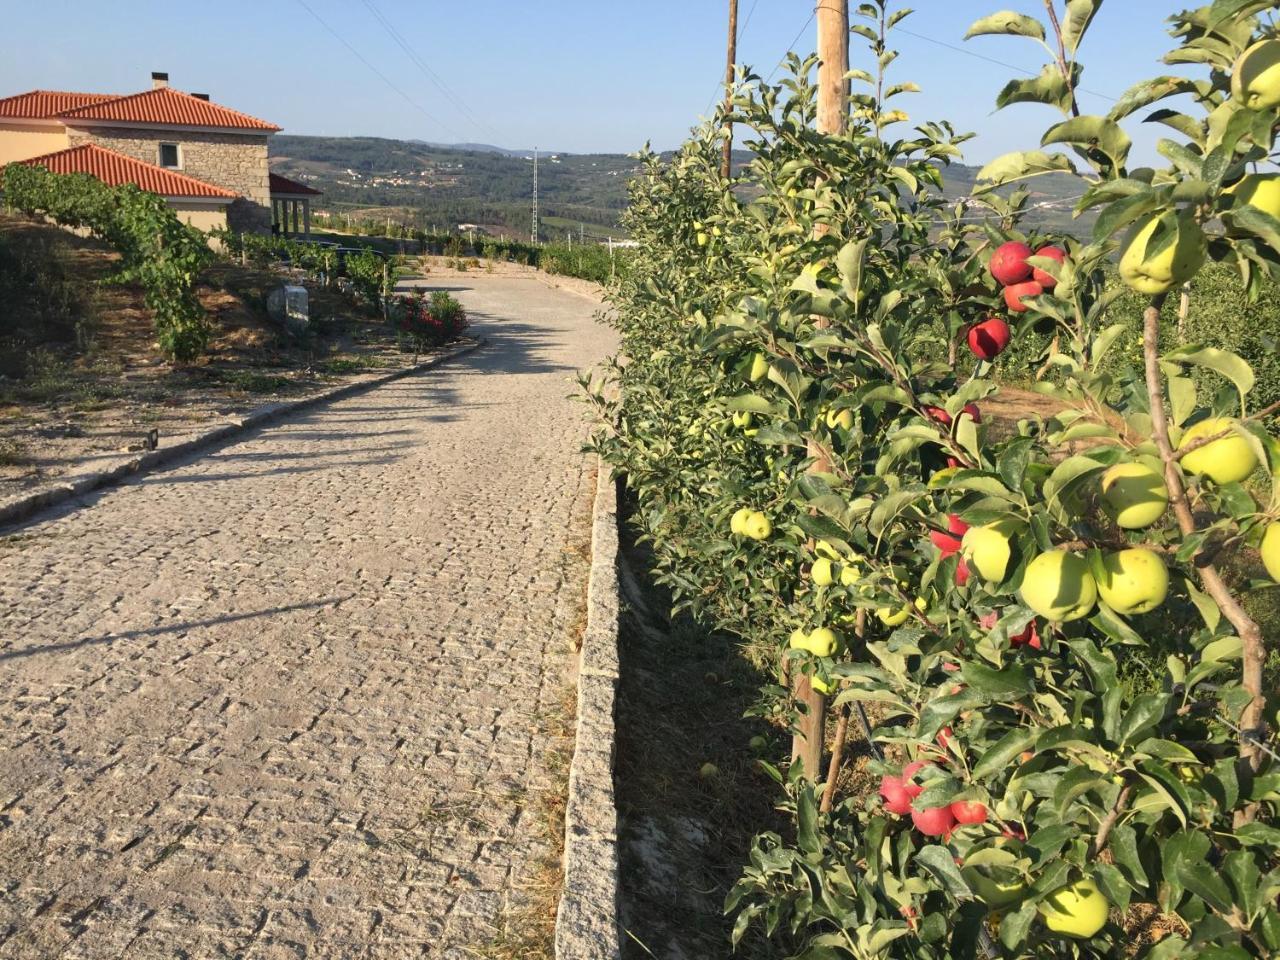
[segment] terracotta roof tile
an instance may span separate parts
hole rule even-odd
[[[168,87],[164,87],[65,110],[58,114],[58,118],[70,123],[80,119],[236,129],[271,132],[282,128],[257,118]]]
[[[272,194],[324,195],[322,191],[272,172],[269,175],[269,189]]]
[[[94,144],[84,144],[79,146],[22,161],[25,165],[42,166],[57,174],[83,173],[91,175],[112,186],[132,183],[144,190],[168,197],[234,199],[238,195],[231,191],[162,167],[140,161]]]
[[[76,109],[101,103],[105,101],[119,99],[118,95],[39,90],[35,90],[0,99],[0,117],[35,119],[50,118],[65,111]]]

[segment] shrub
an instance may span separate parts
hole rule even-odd
[[[396,298],[393,310],[393,318],[399,331],[413,341],[416,353],[420,353],[452,341],[461,336],[468,324],[466,313],[460,302],[444,291],[433,291],[429,299],[419,290],[410,295]]]

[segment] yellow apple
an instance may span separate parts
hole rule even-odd
[[[820,557],[824,557],[833,561],[840,561],[841,555],[837,549],[830,542],[823,540],[818,540],[815,545],[815,551]]]
[[[1019,594],[1024,604],[1042,617],[1055,622],[1072,621],[1086,616],[1095,605],[1097,594],[1096,585],[1084,559],[1061,549],[1040,554],[1027,565]]]
[[[746,519],[743,526],[745,535],[756,540],[765,540],[771,535],[773,527],[770,520],[762,511],[753,511]]]
[[[816,692],[825,695],[831,692],[831,687],[819,676],[815,675],[810,675],[810,686]]]
[[[1152,213],[1138,221],[1130,230],[1124,242],[1119,267],[1120,276],[1130,288],[1145,295],[1154,295],[1166,292],[1194,276],[1204,262],[1207,252],[1207,242],[1203,231],[1193,218],[1185,214],[1176,217],[1166,214]],[[1153,236],[1162,223],[1166,230],[1176,230],[1176,237],[1160,252],[1148,252]]]
[[[746,520],[752,513],[751,509],[743,507],[738,510],[731,516],[730,527],[732,533],[738,535],[746,535]]]
[[[911,607],[905,604],[900,607],[887,606],[875,609],[876,615],[886,626],[893,627],[900,625],[906,621],[910,615]],[[918,597],[914,602],[915,608],[922,613],[927,608],[927,602],[922,598]]]
[[[1233,421],[1228,418],[1210,418],[1194,425],[1185,431],[1179,443],[1179,450],[1201,439],[1229,431],[1228,435],[1199,447],[1181,458],[1182,467],[1191,473],[1207,476],[1219,485],[1241,481],[1250,475],[1257,466],[1257,460],[1252,447],[1247,441],[1232,429]]]
[[[860,577],[860,572],[855,561],[842,566],[839,579],[841,585],[847,587],[856,585]]]
[[[1036,906],[1050,931],[1075,938],[1090,939],[1105,925],[1110,907],[1109,903],[1091,880],[1082,880],[1059,889]]]
[[[1105,471],[1101,479],[1101,493],[1106,511],[1120,527],[1127,529],[1140,529],[1150,525],[1160,518],[1168,505],[1168,490],[1161,475],[1143,463],[1132,462],[1116,464]]]
[[[749,411],[738,411],[733,413],[732,418],[732,422],[735,427],[744,428],[750,427],[752,422],[752,413]]]
[[[963,535],[961,542],[961,553],[966,562],[986,580],[997,583],[1003,581],[1011,554],[1010,539],[1012,528],[1008,521],[997,521],[991,524],[971,527]]]
[[[1169,582],[1167,569],[1161,557],[1153,551],[1143,548],[1131,548],[1107,555],[1102,561],[1104,576],[1097,581],[1097,590],[1103,601],[1114,611],[1123,615],[1147,613],[1161,605],[1167,594]]]
[[[1280,523],[1272,522],[1266,529],[1260,547],[1261,557],[1265,568],[1273,580],[1280,582]]]
[[[763,353],[755,353],[748,376],[749,382],[757,382],[763,379],[767,375],[769,368],[769,364]]]
[[[1280,174],[1251,174],[1245,176],[1235,184],[1227,188],[1224,193],[1235,196],[1237,208],[1243,203],[1280,220]],[[1224,222],[1229,222],[1230,212],[1223,214]]]
[[[797,628],[790,633],[788,644],[789,649],[798,650],[808,650],[808,635],[804,630]]]
[[[809,634],[808,641],[808,649],[817,656],[830,657],[840,648],[842,642],[839,634],[829,628],[823,627],[816,629]]]
[[[1271,109],[1280,104],[1280,40],[1268,39],[1259,41],[1245,50],[1236,61],[1233,67],[1231,81],[1232,96],[1248,109],[1258,111]]]
[[[708,236],[705,232],[699,231],[696,235],[696,241],[698,246],[705,246],[708,241]]]
[[[832,409],[827,411],[826,418],[826,423],[828,428],[833,430],[837,428],[847,430],[852,429],[854,422],[854,416],[852,410],[846,408],[841,410]]]
[[[831,560],[821,556],[812,564],[810,575],[814,583],[819,586],[829,586],[835,581],[835,566]]]

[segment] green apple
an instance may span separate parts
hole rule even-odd
[[[830,586],[835,580],[835,565],[828,558],[822,557],[814,561],[811,567],[810,574],[812,581],[819,586]]]
[[[696,235],[696,241],[698,246],[705,246],[708,241],[708,236],[705,232],[699,231]]]
[[[1228,435],[1212,441],[1182,456],[1180,463],[1189,472],[1208,477],[1220,485],[1243,480],[1251,474],[1257,465],[1257,459],[1251,445],[1233,429],[1233,421],[1228,418],[1210,418],[1194,425],[1185,431],[1179,443],[1179,450],[1201,439],[1229,431]]]
[[[1019,594],[1024,604],[1042,617],[1055,622],[1072,621],[1086,616],[1096,604],[1097,588],[1085,559],[1060,549],[1046,552],[1034,558],[1026,568]]]
[[[713,779],[719,775],[719,768],[713,763],[707,762],[702,765],[700,769],[700,776],[704,779]]]
[[[1102,599],[1112,610],[1123,615],[1147,613],[1161,605],[1167,594],[1169,583],[1167,568],[1161,557],[1153,551],[1145,548],[1131,548],[1107,555],[1102,559],[1103,577],[1097,581],[1097,590]]]
[[[1105,925],[1110,908],[1110,904],[1091,880],[1083,880],[1060,888],[1038,904],[1037,908],[1050,931],[1075,938],[1090,939]]]
[[[1127,529],[1140,529],[1150,525],[1160,518],[1167,506],[1169,497],[1167,488],[1161,475],[1142,462],[1117,463],[1105,471],[1101,479],[1101,491],[1105,509],[1120,527]]]
[[[1280,523],[1272,522],[1267,527],[1262,540],[1260,548],[1261,557],[1265,568],[1273,580],[1280,582]]]
[[[1207,253],[1207,241],[1202,230],[1192,217],[1186,214],[1179,215],[1152,213],[1141,219],[1131,228],[1124,242],[1119,267],[1120,276],[1131,289],[1146,295],[1154,295],[1166,292],[1194,276],[1203,264]],[[1161,225],[1176,232],[1171,242],[1158,252],[1149,249],[1153,236]]]
[[[826,423],[828,428],[833,430],[837,428],[847,430],[851,430],[855,422],[852,410],[846,408],[841,410],[829,409],[826,414]]]
[[[961,553],[966,562],[986,580],[999,583],[1005,578],[1011,553],[1010,540],[1013,530],[1010,521],[1001,520],[987,525],[970,527],[963,535],[961,542]]]
[[[1232,97],[1248,109],[1256,111],[1268,110],[1280,105],[1280,40],[1268,39],[1253,44],[1242,53],[1233,66],[1231,81]]]
[[[790,633],[788,644],[789,649],[798,650],[808,650],[808,633],[801,629],[797,628]]]
[[[746,522],[753,512],[750,508],[743,507],[738,510],[732,515],[730,523],[730,529],[733,534],[740,535],[746,535]]]
[[[755,753],[764,753],[768,747],[768,740],[763,736],[758,735],[751,737],[748,743],[749,749]]]
[[[856,585],[860,578],[860,571],[856,561],[844,564],[841,568],[839,579],[841,585],[847,587]]]
[[[767,375],[769,368],[769,364],[763,353],[755,353],[748,376],[749,382],[757,382],[763,379]]]
[[[773,527],[770,520],[762,511],[754,511],[745,519],[743,526],[744,534],[749,538],[763,541],[771,535]]]
[[[831,686],[820,677],[816,675],[810,675],[810,686],[816,692],[825,695],[831,692]]]
[[[977,867],[968,866],[961,869],[964,878],[980,899],[990,908],[1001,909],[1011,906],[1025,898],[1028,886],[1025,880],[1012,871],[1007,869],[1001,872],[1008,877],[994,876]]]
[[[737,411],[732,414],[732,422],[735,427],[744,428],[750,427],[752,422],[752,413],[749,411]]]

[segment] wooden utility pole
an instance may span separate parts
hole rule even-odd
[[[727,113],[732,107],[732,94],[735,76],[738,0],[729,0],[729,17],[724,106]],[[731,158],[733,138],[732,122],[726,121],[725,128],[725,141],[723,147],[722,176],[727,179],[731,173]]]
[[[846,77],[849,67],[848,39],[849,35],[848,0],[818,0],[816,14],[819,62],[817,127],[820,133],[839,135],[847,130],[849,83]],[[812,688],[808,675],[799,674],[793,679],[794,698],[806,708],[793,739],[792,762],[802,762],[805,776],[815,781],[821,775],[826,713],[826,697]],[[814,473],[829,473],[832,467],[820,447],[810,442],[808,453],[814,461],[808,471]],[[825,225],[817,225],[815,234],[825,234]]]

